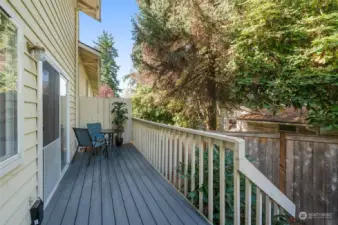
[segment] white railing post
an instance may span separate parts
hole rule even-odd
[[[225,152],[223,140],[219,142],[219,147],[220,173],[220,225],[225,225]]]
[[[213,222],[213,150],[214,146],[213,141],[212,139],[209,139],[208,152],[208,218],[211,223]]]
[[[201,141],[199,149],[199,188],[202,188],[204,180],[204,164],[203,166],[204,157],[203,159],[204,153],[204,140],[205,139],[201,138]],[[199,191],[199,209],[200,213],[203,213],[203,206],[204,208],[203,201],[203,192],[201,191]]]

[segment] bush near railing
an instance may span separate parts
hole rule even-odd
[[[233,180],[234,168],[233,151],[229,150],[225,150],[225,200],[225,207],[226,225],[234,224],[234,211],[233,207],[234,203],[234,185]],[[220,179],[220,160],[218,146],[214,146],[213,153],[213,172],[214,170],[213,184],[214,192],[216,196],[214,196],[214,206],[213,210],[214,214],[213,219],[214,224],[220,224],[220,199],[219,195]],[[208,217],[208,170],[203,170],[204,178],[202,187],[188,193],[188,198],[191,199],[192,204],[197,208],[199,207],[199,192],[203,192],[203,199],[204,205],[203,214]],[[244,210],[245,202],[245,177],[241,175],[241,184],[240,188],[241,194],[241,224],[245,224],[245,214]],[[289,221],[290,215],[280,214],[273,216],[272,224],[277,225],[286,225],[290,223]],[[256,186],[252,184],[252,224],[256,224]],[[191,168],[189,167],[187,174],[184,174],[185,163],[180,163],[177,169],[181,179],[186,179],[191,180]],[[195,179],[199,180],[199,168],[198,164],[199,160],[199,150],[197,147],[195,153],[196,154]],[[208,151],[204,151],[203,156],[204,165],[208,165]],[[265,210],[263,210],[263,224],[265,224]],[[188,190],[192,190],[189,184],[189,186]],[[191,184],[191,182],[187,183]]]

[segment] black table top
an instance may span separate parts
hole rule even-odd
[[[101,133],[106,134],[111,134],[115,133],[115,129],[103,129],[99,132]]]

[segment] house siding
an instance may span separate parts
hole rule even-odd
[[[82,96],[89,97],[93,97],[93,94],[92,87],[88,78],[88,76],[85,69],[82,61],[80,57],[79,59],[79,95]],[[87,96],[86,90],[86,86],[88,86],[88,94]]]
[[[64,71],[69,79],[70,91],[69,95],[70,105],[70,128],[74,127],[76,122],[76,63],[77,52],[76,19],[77,15],[76,8],[76,0],[62,0],[54,1],[36,0],[32,1],[18,0],[11,1],[0,1],[1,5],[11,13],[20,24],[24,35],[24,41],[34,44],[38,43],[44,47],[47,53],[55,59],[55,63]],[[37,63],[30,55],[27,50],[25,44],[25,50],[23,58],[24,70],[22,75],[22,79],[24,83],[23,91],[24,111],[24,138],[23,142],[24,154],[24,162],[6,175],[0,178],[0,225],[30,225],[30,219],[29,210],[30,208],[29,199],[36,199],[38,191],[38,160],[37,156],[38,148],[38,131],[37,125],[39,117],[37,108],[41,102],[38,102],[38,78]],[[70,130],[70,139],[71,155],[75,154],[75,137],[71,128]]]

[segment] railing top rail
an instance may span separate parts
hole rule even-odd
[[[239,138],[225,135],[223,134],[219,134],[211,132],[197,130],[170,125],[158,123],[142,119],[132,117],[134,118],[131,119],[138,121],[149,124],[164,128],[169,129],[175,130],[177,131],[184,132],[201,136],[214,139],[225,141],[237,144],[243,144],[244,146],[245,142],[244,139]]]

